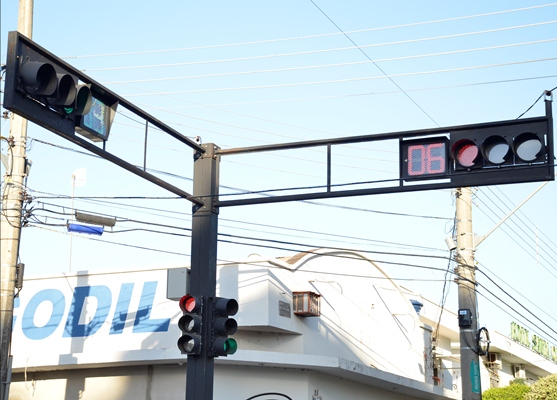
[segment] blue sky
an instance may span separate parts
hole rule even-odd
[[[136,1],[100,1],[87,6],[68,1],[35,2],[33,40],[186,136],[227,148],[410,130],[515,119],[535,103],[543,91],[557,86],[557,4],[537,1],[481,2],[399,1],[384,3],[357,1],[262,1],[212,2],[170,1],[160,5],[138,6]],[[87,169],[86,186],[75,188],[74,208],[119,218],[114,231],[99,238],[73,237],[71,271],[189,265],[191,204],[107,162],[82,153],[70,143],[30,123],[28,156],[34,162],[27,185],[33,198],[33,220],[23,232],[20,255],[29,275],[56,274],[70,270],[70,238],[63,227],[71,210],[71,175],[78,167]],[[437,302],[442,298],[446,268],[453,268],[444,240],[452,232],[455,207],[451,190],[441,190],[303,202],[223,208],[220,212],[218,259],[225,260],[244,258],[253,253],[269,256],[288,256],[309,248],[330,246],[388,253],[376,257],[400,284]],[[556,183],[550,182],[477,248],[480,325],[508,335],[513,320],[557,346],[557,321],[553,310],[557,280]],[[221,165],[221,195],[237,192],[232,189],[263,190],[321,185],[325,183],[325,155],[321,148],[223,158]],[[342,146],[333,153],[333,180],[334,184],[385,179],[398,172],[397,142]],[[165,172],[160,177],[192,193],[192,150],[151,129],[148,137],[147,168]],[[475,234],[484,235],[541,183],[476,188],[474,196],[473,223]],[[122,109],[117,116],[106,148],[135,164],[143,165],[144,125]],[[17,1],[2,1],[0,59],[5,63],[7,32],[17,27]],[[449,274],[447,307],[457,310],[457,288]],[[524,117],[544,116],[544,101],[538,101]],[[2,136],[9,135],[9,121],[2,120]]]

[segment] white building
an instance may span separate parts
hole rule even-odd
[[[440,309],[428,300],[410,296],[365,255],[347,251],[320,250],[284,259],[262,259],[258,257],[219,267],[217,295],[238,299],[240,312],[236,315],[240,330],[234,335],[240,348],[234,355],[216,359],[214,399],[243,400],[265,393],[275,393],[258,399],[355,399],[461,399],[457,314],[444,310],[438,330],[437,346],[432,346],[432,333],[437,330]],[[13,370],[10,400],[101,399],[160,400],[185,398],[187,357],[179,353],[176,343],[181,334],[176,324],[181,314],[176,300],[168,300],[185,293],[183,279],[186,269],[151,270],[72,274],[27,279],[16,303],[12,344]],[[482,389],[494,384],[506,385],[520,365],[526,377],[533,379],[557,372],[557,365],[501,334],[491,333],[491,347],[499,353],[500,368],[482,368]],[[294,315],[293,292],[309,292],[320,296],[319,316]],[[412,303],[413,298],[424,305],[419,313]]]

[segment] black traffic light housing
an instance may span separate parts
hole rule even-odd
[[[554,174],[553,169],[552,150],[553,144],[548,120],[515,120],[502,124],[450,132],[449,146],[451,161],[451,182],[460,186],[469,186],[497,184],[530,182],[553,179]]]
[[[229,317],[237,314],[239,308],[238,303],[235,299],[231,299],[216,297],[213,302],[212,337],[212,342],[211,355],[215,357],[222,356],[227,356],[235,353],[237,349],[237,343],[235,339],[227,337],[228,335],[232,335],[237,332],[238,325],[236,320]]]
[[[179,320],[178,325],[182,333],[181,337],[178,340],[177,344],[182,354],[193,355],[200,355],[202,348],[202,334],[203,322],[202,318],[203,306],[203,302],[202,297],[193,296],[188,294],[179,299],[179,306],[183,313],[182,317]]]
[[[13,31],[8,33],[8,48],[4,100],[4,107],[47,129],[63,135],[74,136],[76,131],[94,141],[106,141],[110,127],[119,101],[98,84],[92,84],[90,79],[68,64],[17,31]]]

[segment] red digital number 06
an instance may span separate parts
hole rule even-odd
[[[408,147],[408,176],[414,176],[445,173],[445,166],[444,143],[433,143],[429,144],[412,145]]]

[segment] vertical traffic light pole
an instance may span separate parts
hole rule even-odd
[[[218,209],[214,204],[218,197],[220,156],[215,155],[217,147],[213,144],[209,143],[202,146],[207,150],[204,154],[196,152],[194,156],[194,185],[193,192],[194,196],[203,202],[203,206],[194,206],[192,222],[190,294],[202,299],[202,330],[201,351],[199,355],[188,355],[187,364],[186,389],[186,400],[213,400],[214,359],[211,353],[211,323],[213,311],[213,300],[216,294],[216,275],[218,220]]]
[[[19,252],[19,246],[21,234],[21,224],[22,208],[24,197],[24,184],[27,173],[27,158],[26,154],[27,136],[27,120],[13,112],[11,117],[10,132],[10,153],[11,170],[6,172],[4,187],[1,202],[3,211],[0,216],[0,315],[0,400],[8,400],[11,377],[11,343],[16,274]],[[33,0],[20,0],[18,12],[18,31],[32,38],[33,8]]]
[[[457,241],[457,258],[458,294],[460,338],[460,354],[462,393],[462,400],[476,400],[482,398],[481,391],[479,357],[477,349],[477,310],[474,247],[474,240],[472,226],[471,189],[467,187],[457,189],[456,199]]]

